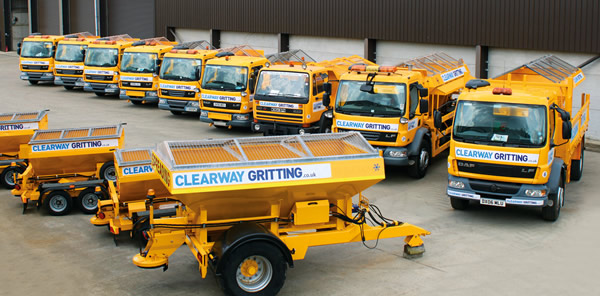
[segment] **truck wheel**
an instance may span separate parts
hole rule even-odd
[[[51,192],[44,200],[44,204],[50,215],[56,216],[60,216],[68,214],[71,210],[72,206],[72,197],[66,192],[61,190],[57,190]]]
[[[105,95],[105,93],[101,92],[95,92],[95,95],[99,97],[101,97]]]
[[[82,212],[86,214],[93,214],[98,212],[98,196],[95,192],[95,188],[89,188],[82,190],[77,198],[77,205]]]
[[[548,197],[549,201],[552,201],[552,206],[547,206],[542,208],[542,219],[549,221],[555,221],[559,218],[561,208],[564,202],[565,192],[565,185],[564,178],[562,175],[561,178],[558,189],[558,193],[550,194]]]
[[[39,81],[31,80],[29,80],[29,83],[32,85],[37,85]]]
[[[67,90],[73,90],[74,88],[74,86],[69,86],[65,85],[64,88]]]
[[[573,160],[571,163],[571,177],[570,175],[571,180],[575,181],[579,181],[581,179],[583,171],[584,161],[584,141],[582,138],[581,147],[581,156],[579,160]]]
[[[0,184],[7,189],[13,189],[15,186],[15,180],[16,174],[23,173],[24,170],[20,167],[13,167],[9,166],[4,169],[0,175]]]
[[[453,209],[458,210],[465,210],[468,208],[469,204],[469,200],[457,198],[450,198],[451,205]]]
[[[430,163],[431,158],[430,151],[429,143],[424,139],[419,148],[419,154],[410,158],[415,162],[409,169],[409,174],[413,177],[419,179],[425,176]]]
[[[114,164],[115,163],[111,161],[103,164],[100,170],[100,177],[105,180],[108,181],[116,181],[116,170]]]
[[[170,112],[174,115],[181,115],[184,113],[180,111],[171,110]]]
[[[227,295],[248,295],[252,294],[265,295],[276,295],[282,287],[285,281],[287,265],[282,253],[279,249],[270,243],[257,241],[245,244],[234,250],[232,254],[225,259],[222,276],[223,286],[222,288]]]

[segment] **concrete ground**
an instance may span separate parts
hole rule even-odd
[[[385,215],[420,226],[431,231],[432,235],[424,237],[426,252],[422,258],[410,261],[402,257],[403,239],[381,240],[375,250],[370,250],[358,243],[310,248],[306,259],[295,263],[295,268],[289,270],[281,295],[599,295],[600,238],[598,228],[600,224],[600,181],[600,155],[587,151],[582,181],[569,184],[566,190],[566,205],[557,223],[542,221],[538,210],[523,208],[494,208],[475,205],[463,212],[452,210],[445,194],[446,174],[445,154],[435,160],[427,176],[415,182],[400,168],[387,168],[387,179],[367,190],[364,194],[382,209]],[[0,190],[0,295],[221,295],[212,274],[202,280],[195,259],[186,246],[181,248],[171,257],[168,271],[139,269],[130,260],[138,251],[138,245],[123,234],[117,247],[106,227],[94,227],[89,222],[90,216],[75,212],[68,216],[54,217],[30,207],[23,216],[21,202],[5,190]],[[60,87],[42,85],[34,86],[19,80],[18,59],[14,54],[0,54],[0,112],[50,109],[49,128],[81,127],[126,122],[126,148],[145,147],[164,140],[254,136],[250,132],[212,128],[191,116],[176,116],[152,106],[135,106],[112,97],[100,97],[79,91],[67,91]]]

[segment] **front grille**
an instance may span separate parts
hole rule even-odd
[[[48,70],[48,66],[46,65],[42,66],[38,65],[22,65],[23,70],[24,69],[35,70]]]
[[[138,82],[122,81],[122,86],[126,87],[137,88],[148,88],[152,87],[152,82]],[[130,85],[133,83],[138,83],[141,85]]]
[[[479,197],[486,198],[496,199],[505,200],[507,198],[511,197],[510,196],[506,196],[493,194],[477,192],[475,192],[481,196]]]
[[[161,94],[166,96],[181,97],[195,97],[195,93],[196,94],[194,91],[183,91],[177,90],[161,89]]]
[[[302,122],[302,115],[297,115],[281,114],[277,114],[261,112],[256,112],[257,116],[257,119],[272,120],[282,120],[295,121]]]
[[[370,131],[357,130],[343,129],[338,128],[338,130],[344,132],[348,132],[352,131],[359,132],[366,140],[370,141],[391,142],[396,142],[397,137],[397,133],[389,133]]]
[[[258,106],[255,108],[259,111],[266,111],[280,113],[303,114],[301,109],[294,109],[282,108],[270,107]]]
[[[473,190],[478,191],[497,193],[504,194],[515,194],[519,192],[521,185],[513,183],[495,182],[485,181],[479,180],[469,179],[469,184]]]
[[[83,73],[83,70],[70,70],[58,69],[56,70],[57,74],[74,75],[79,75]]]
[[[203,104],[204,107],[217,108],[234,110],[240,110],[241,106],[241,103],[233,103],[223,102],[205,101],[204,99]]]
[[[70,83],[74,83],[76,82],[78,78],[76,77],[62,77],[62,79],[61,77],[62,81]]]
[[[172,107],[184,108],[188,103],[190,101],[173,100],[167,100],[168,105]]]
[[[493,164],[476,162],[457,160],[458,171],[464,172],[488,175],[508,177],[527,178],[534,178],[536,173],[537,167],[526,166],[508,165]]]
[[[43,74],[44,73],[37,73],[29,72],[28,75],[30,78],[41,78]]]
[[[91,87],[94,89],[103,90],[106,88],[106,84],[96,83],[91,83]]]
[[[113,80],[113,76],[111,75],[86,75],[86,79],[90,80],[105,81],[111,81]]]

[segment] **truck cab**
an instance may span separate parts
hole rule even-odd
[[[115,95],[119,94],[119,72],[121,60],[124,49],[131,47],[133,43],[139,39],[133,38],[125,34],[99,38],[92,42],[88,47],[84,64],[84,91],[93,92],[98,96],[111,95]]]
[[[120,71],[121,75],[119,83],[120,93],[120,99],[127,100],[136,105],[147,103],[156,104],[159,102],[158,91],[158,76],[160,72],[161,64],[165,54],[173,49],[177,43],[170,41],[163,37],[140,40],[133,43],[131,47],[124,50]]]
[[[268,59],[264,57],[263,52],[245,45],[232,48],[219,49],[219,53],[212,59],[206,62],[204,69],[201,86],[201,108],[200,121],[222,128],[243,127],[250,127],[252,120],[253,101],[256,81],[260,69],[268,63]]]
[[[218,51],[209,49],[213,47],[207,41],[202,41],[195,45],[191,46],[186,44],[178,45],[169,52],[165,54],[162,64],[159,76],[159,85],[158,92],[159,100],[158,109],[168,110],[175,115],[179,115],[185,112],[194,113],[200,113],[200,84],[205,63],[209,60],[215,57]]]
[[[301,50],[294,50],[269,56],[270,65],[260,71],[256,91],[254,103],[254,121],[251,128],[255,132],[261,132],[266,135],[287,134],[298,134],[326,132],[331,130],[331,119],[324,116],[330,107],[330,97],[335,98],[335,93],[331,93],[331,85],[337,90],[337,82],[341,74],[347,71],[348,67],[356,63],[375,65],[371,62],[358,56],[353,56],[345,58],[339,58],[329,61],[316,62]]]
[[[565,185],[571,180],[580,180],[583,167],[583,141],[589,118],[589,95],[582,94],[581,108],[575,116],[571,116],[572,109],[573,91],[585,78],[581,69],[574,67],[554,56],[549,55],[533,61],[493,79],[485,80],[474,80],[467,83],[467,90],[459,96],[457,104],[448,163],[448,182],[447,193],[454,209],[461,210],[466,209],[472,199],[483,205],[502,207],[510,205],[537,207],[542,209],[542,218],[555,222],[565,201]]]
[[[64,86],[65,89],[70,90],[76,87],[83,87],[84,85],[83,77],[84,67],[84,62],[87,46],[100,37],[94,36],[87,32],[81,32],[67,35],[58,44],[55,56],[54,80],[54,84]]]
[[[350,72],[341,76],[333,110],[333,132],[358,131],[374,146],[382,151],[385,164],[395,166],[408,166],[410,175],[416,178],[425,177],[431,158],[436,156],[448,148],[454,107],[455,97],[471,77],[468,69],[462,60],[458,60],[441,53],[437,53],[405,62],[398,67],[354,65]]]
[[[33,34],[23,39],[23,43],[19,45],[18,52],[20,56],[19,65],[21,71],[20,75],[20,79],[29,81],[30,84],[34,85],[40,82],[54,82],[54,66],[55,62],[54,58],[54,54],[59,41],[64,39],[64,36],[54,35],[49,35]]]

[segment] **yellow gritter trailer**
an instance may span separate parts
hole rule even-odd
[[[236,295],[258,294],[275,295],[283,285],[287,266],[293,267],[294,261],[303,259],[309,247],[405,236],[405,255],[418,256],[425,252],[421,236],[429,235],[428,231],[419,227],[383,217],[378,208],[367,200],[360,192],[385,178],[383,160],[375,149],[358,133],[345,133],[166,142],[160,143],[152,154],[152,165],[172,195],[184,205],[177,207],[175,217],[157,218],[153,215],[155,195],[152,189],[148,191],[150,229],[142,234],[149,240],[147,246],[133,258],[134,265],[144,268],[167,268],[169,256],[185,242],[199,262],[201,274],[206,277],[209,265],[226,293]],[[373,222],[373,226],[365,224],[368,216]],[[358,196],[356,205],[352,202],[354,196]]]

